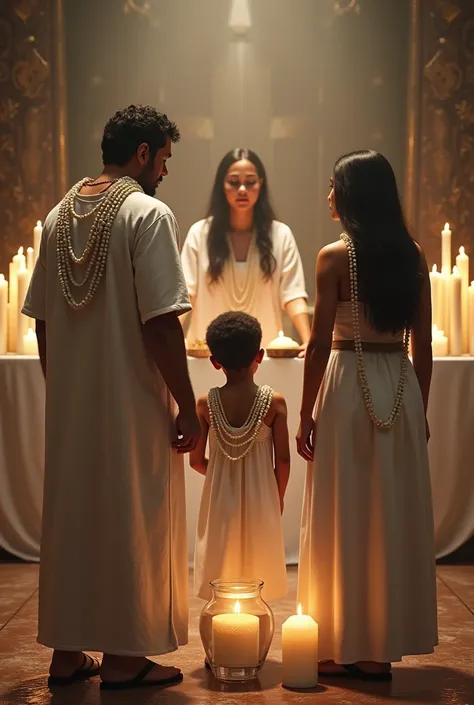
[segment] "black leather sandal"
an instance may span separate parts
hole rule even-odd
[[[152,680],[145,680],[146,677],[157,664],[149,660],[142,670],[132,679],[126,681],[112,682],[102,681],[99,687],[103,690],[121,690],[138,688],[143,687],[163,687],[176,684],[182,682],[183,678],[183,674],[180,672],[175,676],[167,678]]]
[[[346,669],[348,677],[359,680],[368,681],[388,682],[392,680],[392,671],[378,672],[369,672],[362,669],[355,664],[344,664],[344,668]]]
[[[100,662],[95,658],[83,653],[83,662],[80,668],[76,669],[71,675],[64,677],[49,676],[48,681],[48,687],[65,686],[70,685],[76,682],[79,682],[99,675],[100,671]],[[86,667],[87,662],[90,661],[89,665]]]

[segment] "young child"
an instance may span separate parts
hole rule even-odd
[[[227,312],[218,317],[209,325],[206,338],[214,368],[223,370],[227,380],[223,387],[211,389],[209,393],[198,400],[197,409],[202,429],[200,441],[190,456],[190,466],[205,476],[205,480],[197,529],[194,569],[195,592],[203,600],[211,597],[210,580],[261,580],[265,583],[262,595],[267,601],[279,598],[287,593],[285,554],[281,521],[284,498],[290,471],[290,460],[286,402],[284,398],[267,386],[258,387],[253,380],[264,353],[261,347],[262,332],[259,322],[253,317],[242,312]],[[210,458],[206,459],[206,446],[209,435]]]

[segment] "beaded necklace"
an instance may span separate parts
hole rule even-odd
[[[58,272],[62,292],[71,308],[78,310],[89,304],[93,299],[104,274],[112,227],[118,212],[127,197],[134,192],[144,192],[136,181],[129,177],[122,177],[113,183],[97,205],[85,215],[78,215],[74,209],[74,203],[83,185],[91,182],[89,178],[84,179],[77,183],[64,197],[59,208],[57,224],[57,250]],[[72,218],[82,220],[96,213],[82,254],[76,255],[73,248],[72,235]],[[71,262],[77,265],[84,265],[88,262],[85,273],[81,279],[77,279],[73,274]],[[79,288],[87,285],[87,290],[82,298],[77,299],[73,293],[73,287]]]
[[[357,358],[358,374],[362,390],[365,405],[371,421],[381,430],[391,430],[402,409],[408,362],[408,354],[410,333],[409,329],[404,330],[403,351],[399,381],[394,405],[388,419],[382,421],[376,414],[364,364],[363,345],[361,340],[359,314],[359,297],[356,249],[353,241],[347,233],[343,233],[341,237],[347,248],[348,253],[352,316],[355,349]]]
[[[269,386],[265,385],[258,388],[255,398],[245,424],[240,429],[241,433],[237,434],[233,433],[226,417],[218,388],[214,388],[209,391],[207,399],[210,419],[217,443],[221,451],[230,461],[235,462],[245,457],[250,451],[255,443],[271,404],[273,396],[273,391]],[[229,454],[223,445],[229,446],[234,449],[244,448],[243,452],[236,456]]]

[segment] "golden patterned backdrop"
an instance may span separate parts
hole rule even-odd
[[[440,232],[446,220],[451,224],[453,231],[453,243],[455,250],[464,244],[471,257],[471,276],[474,276],[474,254],[474,0],[417,0],[413,3],[414,11],[413,19],[414,50],[412,56],[412,99],[415,103],[418,88],[418,104],[413,105],[412,126],[414,141],[413,172],[408,171],[407,187],[411,192],[411,220],[432,264],[440,261]]]
[[[27,246],[32,245],[32,231],[37,219],[43,220],[64,185],[64,150],[65,146],[63,116],[58,90],[62,84],[60,52],[62,39],[60,31],[61,11],[59,0],[10,0],[1,3],[0,18],[0,272],[7,274],[7,264],[20,245]]]
[[[411,74],[409,84],[409,114],[408,119],[406,199],[409,217],[415,232],[424,245],[431,263],[439,260],[440,231],[445,221],[452,223],[455,248],[464,243],[474,263],[474,6],[473,0],[412,0]],[[0,15],[0,272],[5,271],[7,263],[20,245],[29,245],[33,226],[38,218],[42,219],[66,187],[66,134],[62,18],[62,0],[10,0],[1,4]],[[142,0],[123,0],[120,11],[147,15],[149,3]],[[363,11],[364,0],[335,2],[342,14]]]

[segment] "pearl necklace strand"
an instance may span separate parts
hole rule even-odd
[[[237,435],[232,433],[224,411],[218,387],[211,389],[207,397],[211,426],[214,431],[217,443],[221,451],[230,461],[235,462],[242,459],[250,452],[256,441],[273,399],[273,391],[269,386],[265,385],[258,388],[253,404],[246,422],[242,428],[243,432]],[[246,447],[240,455],[235,456],[228,453],[223,444],[235,449]],[[244,438],[243,442],[238,442]]]
[[[343,233],[341,237],[347,248],[349,260],[349,269],[353,326],[355,351],[356,351],[359,380],[361,385],[365,405],[372,423],[382,430],[390,430],[399,416],[403,405],[403,398],[407,372],[410,331],[406,329],[404,333],[403,348],[400,376],[394,405],[388,419],[384,420],[378,418],[375,412],[364,363],[363,348],[360,331],[359,308],[359,298],[356,251],[354,243],[347,233]]]
[[[250,312],[254,309],[257,292],[257,283],[260,271],[260,263],[258,249],[255,242],[255,234],[250,244],[247,257],[246,264],[247,265],[243,283],[239,282],[237,272],[237,265],[230,237],[228,238],[230,251],[230,256],[224,268],[222,279],[222,286],[228,309],[234,311],[245,311]]]
[[[88,183],[91,179],[84,179],[77,183],[66,195],[60,205],[57,223],[57,250],[58,272],[62,292],[71,308],[78,310],[89,304],[93,299],[104,275],[112,227],[118,212],[125,200],[131,193],[144,191],[131,177],[122,177],[115,182],[92,210],[96,215],[91,227],[85,247],[81,255],[77,256],[74,252],[72,238],[72,217],[83,221],[83,216],[78,216],[74,210],[74,202],[84,184]],[[82,265],[89,261],[84,276],[78,280],[73,274],[71,262],[77,265]],[[73,294],[72,287],[80,288],[86,284],[88,288],[83,298],[78,300]],[[88,212],[87,217],[92,213]]]

